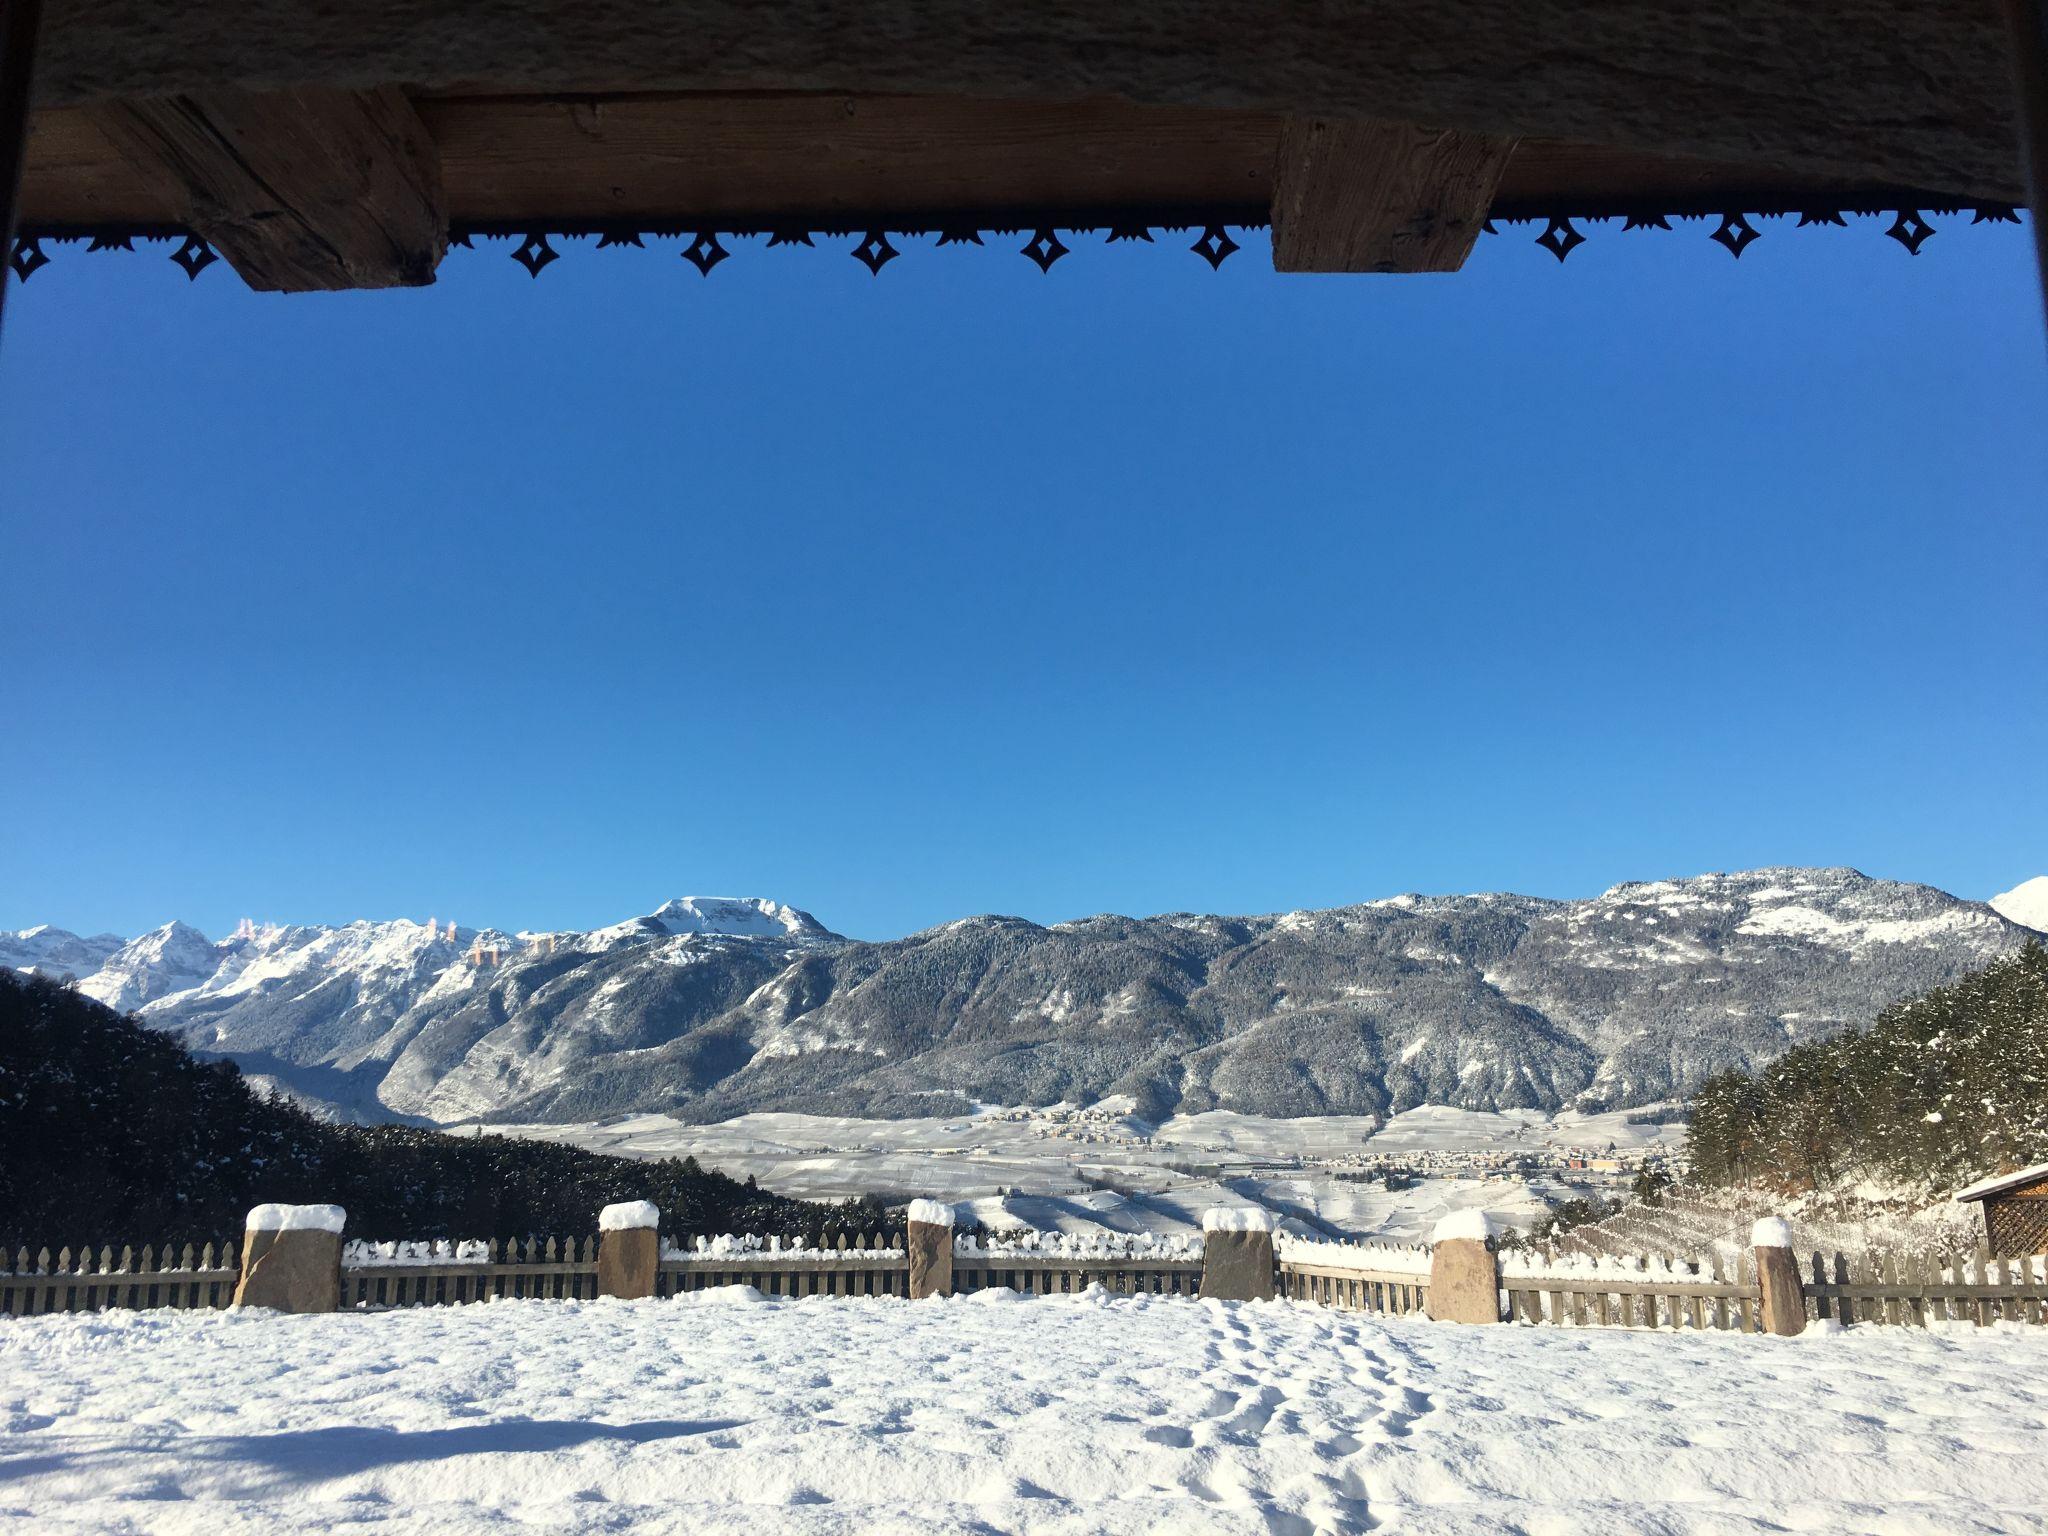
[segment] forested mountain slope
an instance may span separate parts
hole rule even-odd
[[[652,1110],[713,1119],[762,1108],[880,1116],[960,1112],[969,1102],[1044,1103],[1130,1093],[1147,1114],[1222,1108],[1270,1116],[1393,1112],[1429,1102],[1478,1109],[1634,1106],[1687,1094],[1717,1072],[1761,1064],[2021,948],[2030,931],[1980,903],[1843,869],[1775,869],[1619,886],[1590,901],[1553,901],[1514,895],[1406,896],[1339,909],[1264,916],[1101,916],[1046,926],[1007,916],[970,917],[883,944],[850,941],[778,902],[692,897],[590,933],[510,933],[410,921],[246,930],[216,944],[176,923],[125,945],[79,986],[345,1115],[429,1121],[591,1119]],[[38,929],[40,950],[66,949],[66,937]]]
[[[1984,1175],[2048,1161],[2048,950],[2037,944],[1952,985],[1884,1010],[1869,1029],[1797,1046],[1754,1073],[1733,1072],[1710,1079],[1695,1101],[1690,1137],[1696,1176],[1709,1184],[1758,1183],[1796,1190],[1825,1189],[1862,1179],[1911,1189],[1948,1190]]]
[[[369,1238],[587,1236],[604,1204],[627,1199],[655,1200],[668,1232],[867,1230],[880,1213],[783,1199],[677,1160],[638,1162],[547,1143],[494,1136],[458,1136],[391,1125],[364,1127],[324,1123],[292,1104],[254,1093],[231,1062],[197,1062],[174,1040],[46,978],[0,975],[0,1244],[184,1243],[238,1236],[248,1208],[269,1201],[339,1203],[348,1211],[350,1235]]]

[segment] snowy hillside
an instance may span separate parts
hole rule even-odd
[[[1989,905],[2007,920],[2048,935],[2048,876],[2036,876],[1991,899]]]
[[[705,1121],[764,1109],[868,1117],[957,1114],[971,1103],[1041,1104],[1128,1095],[1148,1119],[1220,1108],[1264,1116],[1393,1114],[1426,1103],[1480,1110],[1626,1107],[1683,1096],[1714,1071],[1769,1061],[1791,1043],[1829,1035],[2024,946],[2032,934],[1984,904],[1847,870],[1776,869],[1618,886],[1589,901],[1554,901],[1511,895],[1405,896],[1339,909],[1268,916],[1101,916],[1046,926],[1011,917],[973,916],[886,944],[843,940],[805,913],[769,900],[683,897],[640,917],[583,933],[514,934],[408,921],[244,930],[217,945],[177,923],[121,947],[82,987],[303,1094],[358,1112],[459,1120],[588,1121],[659,1110]]]

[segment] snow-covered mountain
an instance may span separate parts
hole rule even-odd
[[[118,935],[104,934],[87,938],[45,924],[18,931],[0,931],[0,969],[30,971],[56,978],[85,976],[97,972],[126,942]]]
[[[1765,1061],[1793,1042],[1832,1033],[2021,947],[2035,935],[1985,904],[1845,870],[1772,869],[1620,886],[1588,901],[1555,901],[1511,895],[1403,896],[1347,908],[1269,916],[1097,917],[1045,927],[1012,917],[971,917],[885,944],[847,941],[798,910],[760,899],[685,898],[592,932],[513,934],[410,921],[245,929],[217,944],[176,923],[116,949],[81,988],[343,1112],[429,1119],[586,1119],[658,1109],[706,1119],[766,1108],[847,1114],[951,1113],[969,1101],[1041,1103],[1130,1093],[1149,1111],[1222,1107],[1269,1115],[1394,1112],[1427,1102],[1478,1109],[1634,1106],[1688,1092],[1713,1071]]]
[[[81,980],[78,989],[119,1012],[134,1011],[166,997],[178,995],[201,984],[214,974],[221,960],[213,943],[200,931],[175,920],[120,947],[97,972]]]
[[[777,902],[754,898],[683,897],[669,900],[650,914],[592,932],[589,937],[602,942],[636,937],[717,936],[777,939],[830,939],[835,937],[810,914]]]
[[[2048,934],[2048,876],[2036,876],[1990,899],[1989,905],[2008,920],[2041,933]]]

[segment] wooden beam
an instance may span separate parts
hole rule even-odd
[[[545,99],[422,98],[415,105],[439,146],[452,216],[475,221],[649,219],[706,214],[736,217],[778,215],[1026,208],[1068,209],[1217,206],[1263,209],[1278,119],[1255,114],[1143,108],[1124,101],[1018,102],[941,97],[727,94],[702,96]]]
[[[1290,119],[1282,131],[1274,172],[1272,210],[1274,269],[1283,272],[1453,272],[1460,268],[1477,240],[1516,142],[1509,138],[1360,120]]]
[[[2013,202],[2023,182],[2011,126],[2006,34],[1997,6],[1906,0],[1391,0],[1123,0],[627,0],[180,0],[50,0],[37,79],[39,106],[236,89],[408,87],[539,94],[653,91],[854,91],[1043,100],[1112,95],[1140,103],[1339,118],[1374,117],[1529,138],[1545,137],[1793,171],[1846,185],[1882,183]]]
[[[1269,209],[1284,119],[1276,115],[1192,108],[1142,107],[1108,98],[1066,103],[910,97],[715,94],[561,99],[429,95],[413,104],[438,149],[446,207],[453,223],[536,224],[778,220],[841,213],[922,223],[930,213],[1058,207],[1078,218],[1154,208],[1240,209],[1255,219]],[[1833,183],[1745,164],[1676,159],[1596,146],[1523,139],[1508,162],[1493,207],[1518,211],[1704,207],[1915,206],[1931,199],[1901,188]],[[41,108],[33,117],[21,204],[24,226],[45,232],[179,224],[189,200],[182,182],[124,159],[103,130],[103,108]]]
[[[436,147],[404,94],[393,87],[361,92],[306,89],[276,93],[222,92],[111,102],[94,113],[102,133],[137,171],[181,189],[184,222],[211,243],[253,289],[289,292],[428,284],[446,248],[448,226]]]

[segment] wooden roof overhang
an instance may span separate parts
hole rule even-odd
[[[1710,215],[1732,251],[1747,243],[1745,214],[1890,210],[1909,249],[1921,214],[1958,208],[2000,217],[2025,198],[2007,33],[1996,5],[1934,6],[1903,0],[1755,0],[1718,8],[1687,0],[1600,4],[1271,0],[1063,0],[662,4],[647,0],[463,0],[428,6],[381,0],[187,0],[176,8],[124,0],[45,0],[21,183],[19,222],[26,239],[190,233],[259,288],[291,290],[428,283],[450,239],[482,233],[749,233],[1042,230],[1272,224],[1275,266],[1292,271],[1453,271],[1488,219],[1539,218],[1560,257],[1579,236],[1567,218]]]

